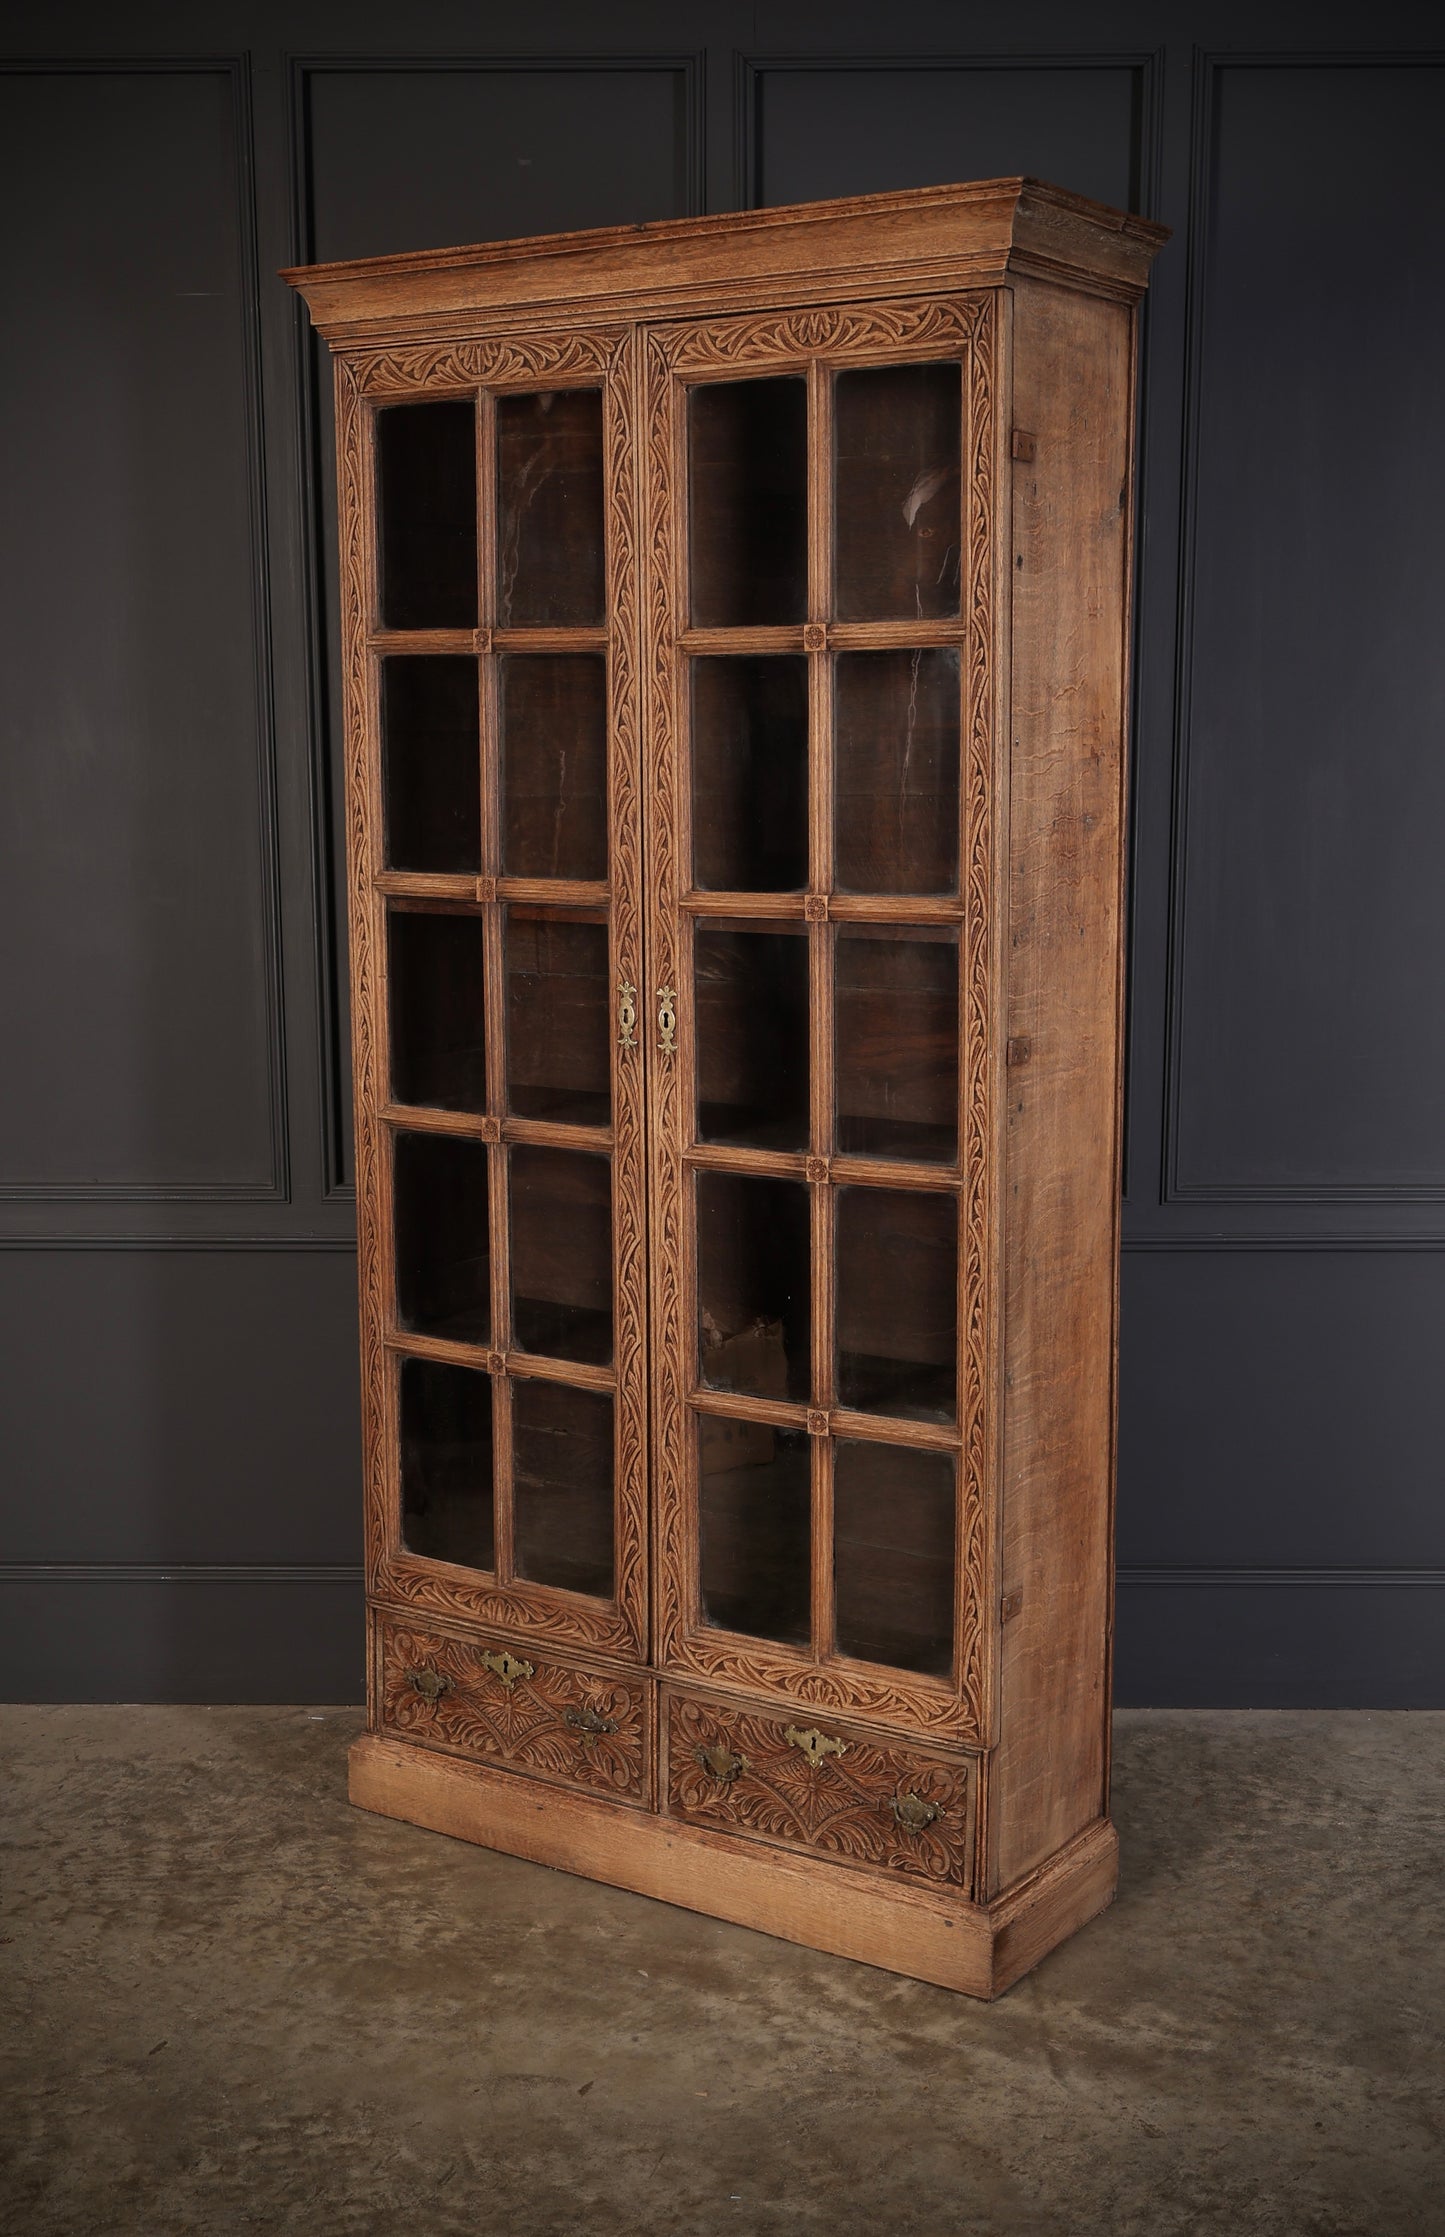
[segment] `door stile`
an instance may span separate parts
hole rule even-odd
[[[374,882],[381,869],[379,663],[368,656],[367,639],[375,621],[374,423],[363,398],[358,370],[351,359],[338,352],[334,367],[338,483],[351,1024],[357,1216],[364,1498],[364,1563],[367,1592],[378,1590],[391,1549],[390,1454],[395,1433],[392,1367],[383,1344],[386,1297],[391,1293],[388,1134],[375,1115],[384,1098],[380,1067],[384,1042],[384,904]]]
[[[648,1408],[648,1219],[646,1134],[648,1042],[644,1027],[644,864],[642,831],[641,602],[639,521],[637,331],[627,329],[613,345],[604,392],[604,521],[608,617],[608,854],[610,875],[609,1024],[613,1150],[614,1327],[616,1332],[614,1547],[618,1604],[636,1655],[647,1656],[651,1586]],[[623,989],[630,987],[638,1021],[624,1046]]]
[[[963,1247],[960,1253],[960,1328],[964,1335],[961,1402],[959,1672],[975,1706],[981,1745],[995,1745],[999,1719],[1003,1377],[1002,1279],[1003,1149],[1007,1103],[1005,1074],[1007,913],[1009,904],[1008,767],[1012,541],[1010,451],[1012,431],[1012,293],[1006,289],[986,294],[965,371],[966,579],[961,852],[964,875],[962,1066]],[[977,1835],[981,1859],[989,1837],[987,1778],[980,1781]]]
[[[693,1613],[687,1582],[696,1573],[696,1539],[678,1484],[685,1420],[683,1402],[682,1250],[684,1169],[681,1154],[679,1059],[661,1056],[656,1018],[659,990],[681,986],[680,856],[685,816],[680,784],[677,691],[681,564],[674,510],[677,490],[686,488],[680,429],[673,413],[670,368],[658,335],[639,329],[642,484],[640,494],[642,533],[647,786],[644,803],[646,926],[645,998],[639,1012],[648,1050],[647,1092],[650,1292],[651,1298],[652,1660],[663,1665],[677,1652]]]

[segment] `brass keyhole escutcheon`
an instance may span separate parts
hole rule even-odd
[[[937,1820],[941,1813],[939,1805],[922,1799],[916,1793],[908,1792],[895,1797],[890,1805],[899,1827],[913,1833],[918,1833]]]
[[[431,1667],[409,1669],[407,1673],[407,1683],[433,1708],[440,1698],[454,1689],[454,1681],[448,1676]]]
[[[524,1659],[514,1657],[508,1652],[496,1653],[488,1650],[480,1656],[481,1664],[498,1677],[505,1688],[510,1692],[521,1679],[530,1679],[534,1674],[534,1666]]]
[[[589,1706],[579,1709],[570,1706],[564,1713],[564,1724],[582,1737],[585,1742],[599,1735],[616,1733],[619,1728],[615,1719],[602,1715]]]
[[[625,1050],[637,1047],[636,1032],[637,1019],[636,988],[624,978],[619,984],[618,1020],[619,1034],[619,1046]]]
[[[746,1759],[720,1743],[708,1747],[700,1746],[695,1750],[695,1761],[727,1787],[747,1768]]]
[[[785,1738],[788,1744],[799,1749],[816,1770],[828,1756],[841,1757],[846,1751],[846,1743],[840,1739],[823,1734],[816,1728],[800,1729],[790,1725],[785,1731]]]
[[[675,1037],[677,1024],[676,991],[668,986],[659,990],[657,1017],[660,1053],[669,1058],[675,1054]]]

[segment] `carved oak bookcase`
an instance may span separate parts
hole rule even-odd
[[[369,1732],[352,1753],[351,1796],[365,1807],[972,1993],[994,1995],[1111,1898],[1117,1847],[1107,1814],[1120,1055],[1121,897],[1136,309],[1162,229],[1032,181],[1011,180],[327,266],[288,273],[335,353],[367,1530]]]

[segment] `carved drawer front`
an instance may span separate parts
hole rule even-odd
[[[894,1871],[967,1890],[970,1884],[973,1831],[973,1773],[970,1764],[934,1760],[908,1750],[846,1735],[831,1725],[812,1725],[804,1716],[755,1713],[675,1695],[668,1698],[668,1810],[679,1818],[809,1850],[854,1865]]]
[[[380,1723],[386,1734],[584,1788],[611,1798],[644,1801],[648,1688],[613,1675],[577,1669],[540,1655],[535,1646],[495,1640],[462,1641],[383,1622]]]

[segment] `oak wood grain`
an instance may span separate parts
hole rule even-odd
[[[1028,1062],[1008,1068],[1004,1158],[1006,1383],[1001,1510],[1001,1592],[1023,1598],[1002,1636],[1000,1746],[990,1769],[991,1887],[1009,1884],[1105,1810],[1115,1385],[1123,848],[1133,336],[1130,310],[1033,282],[1014,291],[1014,418],[1034,436],[1034,458],[1014,463],[1007,1039],[1028,1046]]]
[[[468,321],[636,315],[698,314],[768,302],[807,303],[866,298],[907,287],[998,286],[1011,274],[1031,271],[1127,301],[1140,295],[1165,229],[1041,182],[1016,177],[748,212],[298,268],[282,275],[304,295],[317,327],[330,341],[405,332],[422,320],[434,330],[465,332]]]
[[[1013,179],[291,272],[336,353],[365,1480],[373,1736],[353,1752],[352,1796],[369,1807],[983,1996],[995,1994],[1111,1898],[1117,1845],[1106,1818],[1120,1074],[1121,905],[1135,306],[1164,230],[1036,182]],[[732,627],[690,625],[688,433],[695,387],[783,379],[773,396],[806,394],[807,618],[731,590],[702,612],[760,616]],[[788,892],[702,890],[692,820],[726,800],[725,882],[759,875],[724,787],[693,796],[691,666],[737,659],[807,661],[807,855],[777,851]],[[477,627],[379,627],[374,412],[409,399],[476,405]],[[605,626],[583,600],[577,625],[498,628],[498,419],[547,449],[547,413],[517,399],[601,390]],[[596,850],[554,859],[586,877],[505,876],[502,663],[604,654],[607,668],[606,879]],[[701,1387],[696,1188],[730,1202],[764,1181],[809,1195],[807,1392],[779,1368]],[[446,869],[393,870],[384,862],[383,661],[476,661],[481,761],[477,845],[418,847]],[[400,1543],[398,1381],[408,1358],[466,1367],[491,1377],[496,1573],[417,1556]],[[600,1408],[615,1409],[614,1597],[519,1578],[512,1419]],[[436,1160],[487,1158],[491,1341],[400,1328],[391,1175],[403,1136]],[[387,911],[482,920],[486,1101],[452,1066],[414,1067],[397,1102],[390,1064]],[[626,1791],[573,1792],[553,1731],[561,1693],[503,1771],[439,1753],[507,1754],[458,1700],[496,1639],[629,1703]],[[749,1463],[793,1505],[772,1532],[788,1613],[771,1639],[706,1620],[699,1575],[702,1444],[708,1444],[712,1582],[731,1623],[772,1605],[745,1540],[767,1503],[730,1481]],[[741,1794],[708,1797],[657,1727],[659,1692],[777,1772],[747,1825]],[[611,1260],[584,1264],[601,1213],[551,1206],[512,1242],[512,1166],[610,1170]],[[771,1258],[712,1243],[723,1341],[786,1354],[787,1301],[770,1337]],[[787,1816],[796,1728],[822,1721],[869,1774],[835,1817]],[[610,1279],[613,1352],[566,1361],[522,1350],[511,1316],[517,1314],[590,1312]],[[761,936],[801,955],[799,1024],[778,1010],[770,1081],[741,1042],[771,998],[749,962]],[[528,873],[553,860],[524,839],[556,816],[568,714],[559,702],[517,823]],[[920,1829],[948,1822],[922,1871],[881,1848],[895,1768],[915,1766]],[[914,485],[875,562],[858,542],[890,491],[879,461],[915,391],[924,419],[896,443]],[[837,619],[835,459],[847,421],[849,453],[847,622]],[[846,1513],[850,1640],[912,1668],[839,1653],[834,1498]],[[587,1486],[547,1474],[554,1523],[591,1515]],[[918,751],[913,653],[932,663],[926,744]],[[956,565],[958,603],[919,558],[929,535]],[[908,686],[907,744],[887,735],[896,670]],[[952,1541],[932,1504],[957,1470]],[[891,1447],[909,1494],[880,1503]],[[508,1016],[536,983],[555,1014]],[[397,1640],[432,1651],[398,1679]],[[909,1615],[923,1563],[928,1620]]]

